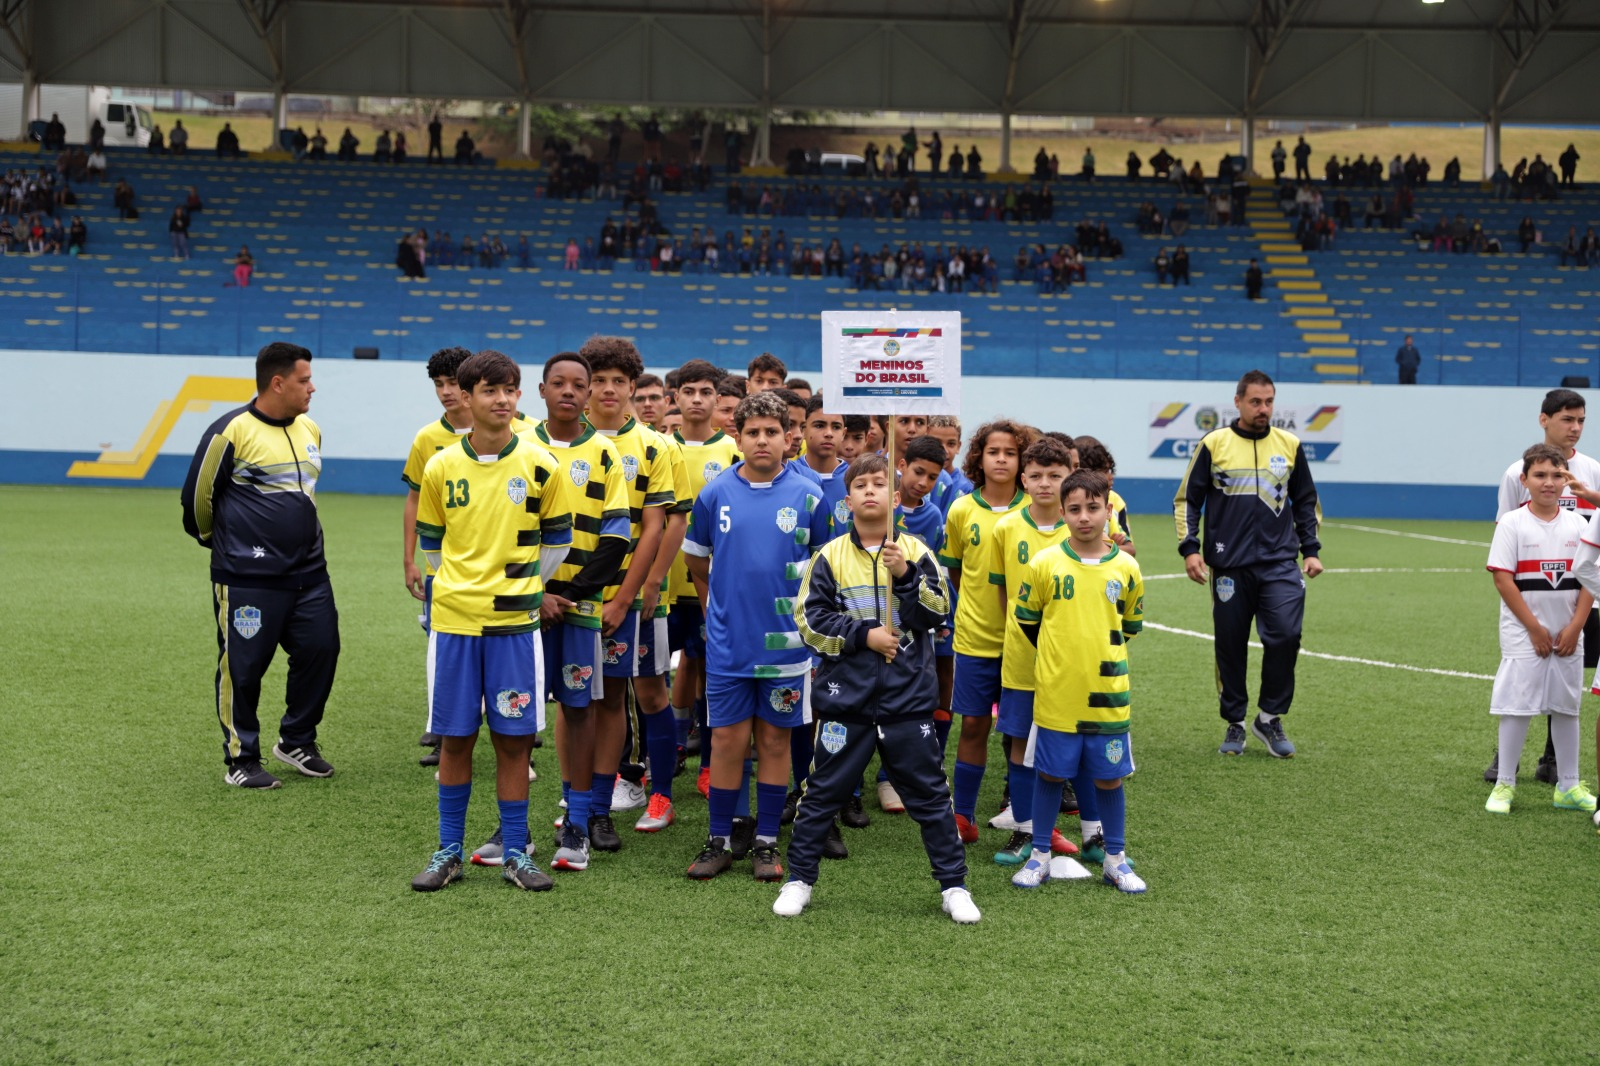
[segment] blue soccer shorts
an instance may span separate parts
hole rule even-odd
[[[656,677],[666,675],[670,667],[670,649],[666,629],[667,620],[663,618],[642,619],[638,611],[630,610],[621,625],[610,636],[602,636],[603,674],[606,678]]]
[[[708,675],[706,679],[706,695],[709,725],[713,728],[725,727],[758,718],[780,728],[797,729],[811,722],[810,692],[811,682],[809,669],[799,676],[783,678],[761,678]]]
[[[1001,660],[998,656],[993,658],[978,657],[956,652],[951,711],[955,714],[971,716],[989,716],[1001,697]]]
[[[670,622],[676,632],[673,648],[690,659],[705,660],[705,621],[702,607],[698,600],[678,599],[670,609]]]
[[[1019,739],[1026,739],[1030,734],[1033,724],[1035,695],[1034,691],[1003,688],[1000,699],[996,728],[1002,735]]]
[[[429,636],[427,668],[429,703],[428,731],[443,736],[475,736],[486,719],[490,732],[506,735],[530,735],[544,728],[544,668],[543,649],[537,632],[481,636],[433,632]]]
[[[603,695],[603,656],[600,631],[563,622],[543,627],[543,649],[549,698],[568,707],[583,709]]]
[[[1048,777],[1070,780],[1077,776],[1081,767],[1090,779],[1097,781],[1115,781],[1133,774],[1135,769],[1131,747],[1131,736],[1127,733],[1105,734],[1086,734],[1062,732],[1036,726],[1029,738],[1024,762]]]

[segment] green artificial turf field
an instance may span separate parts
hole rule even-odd
[[[1132,646],[1137,774],[1129,787],[1129,850],[1152,888],[1136,899],[1089,881],[1018,891],[990,858],[1006,835],[989,829],[968,854],[981,925],[959,928],[943,917],[914,826],[867,803],[874,825],[846,833],[851,859],[825,865],[809,912],[795,920],[770,915],[776,889],[750,880],[747,863],[709,884],[682,876],[705,833],[705,804],[681,776],[678,827],[653,837],[625,831],[625,848],[538,895],[517,893],[484,868],[436,896],[407,887],[436,844],[433,774],[417,766],[425,647],[396,562],[400,500],[327,495],[321,500],[345,648],[321,740],[339,773],[258,795],[224,787],[210,684],[215,654],[204,554],[181,534],[176,491],[0,488],[9,565],[0,634],[5,676],[0,807],[0,1062],[307,1061],[904,1062],[1094,1060],[1592,1061],[1597,1045],[1582,1006],[1596,932],[1592,898],[1600,841],[1584,815],[1553,810],[1525,752],[1519,808],[1508,818],[1485,814],[1481,772],[1492,747],[1487,680],[1304,657],[1289,731],[1300,757],[1274,762],[1255,741],[1243,759],[1222,759],[1208,643],[1152,628]],[[1490,676],[1498,663],[1493,585],[1483,571],[1490,523],[1371,522],[1446,539],[1423,540],[1328,525],[1323,559],[1332,570],[1311,585],[1305,645],[1312,652]],[[1206,594],[1182,579],[1166,518],[1134,520],[1149,581],[1147,619],[1160,626],[1209,631]],[[558,796],[553,750],[542,749],[533,820],[543,856]],[[481,743],[468,846],[493,829],[491,755]],[[979,815],[995,814],[1002,784],[996,744]],[[1593,707],[1585,707],[1584,778],[1593,781]],[[270,674],[263,709],[281,706],[282,660]]]

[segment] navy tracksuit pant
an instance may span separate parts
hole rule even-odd
[[[1248,708],[1247,661],[1251,624],[1255,624],[1263,649],[1258,707],[1268,714],[1283,715],[1289,712],[1294,692],[1294,672],[1301,640],[1306,584],[1294,558],[1238,569],[1212,569],[1211,582],[1215,642],[1214,649],[1220,700],[1220,714],[1227,722],[1244,724]]]

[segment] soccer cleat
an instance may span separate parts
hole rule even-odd
[[[1567,790],[1555,790],[1553,798],[1553,806],[1558,809],[1595,812],[1597,807],[1596,796],[1587,786],[1580,782]]]
[[[613,820],[609,815],[591,815],[589,822],[589,840],[594,850],[605,852],[616,852],[622,849],[621,837],[617,834]]]
[[[436,851],[432,856],[426,868],[412,879],[411,886],[415,891],[424,892],[438,891],[450,884],[463,878],[463,866],[459,850],[453,847]]]
[[[1051,839],[1051,853],[1057,855],[1075,856],[1079,854],[1079,848],[1061,833],[1059,829],[1053,829]]]
[[[733,862],[732,857],[725,846],[722,838],[708,838],[702,850],[687,871],[687,877],[697,880],[709,880],[728,870]]]
[[[1023,830],[1014,830],[1003,848],[994,855],[994,863],[1009,866],[1019,866],[1026,862],[1032,850],[1032,832]]]
[[[1080,807],[1078,799],[1070,781],[1064,781],[1062,798],[1060,806],[1060,814],[1075,815],[1079,813]]]
[[[780,817],[780,825],[787,825],[792,824],[796,816],[798,804],[801,796],[800,790],[796,789],[787,793],[784,807]]]
[[[1515,786],[1497,782],[1485,804],[1486,811],[1498,814],[1510,814],[1515,793]]]
[[[612,812],[637,809],[645,807],[650,795],[643,786],[619,775],[614,786],[611,805]]]
[[[1498,745],[1492,750],[1491,760],[1484,772],[1483,776],[1485,782],[1492,785],[1498,782]]]
[[[756,820],[748,816],[735,816],[732,820],[732,831],[728,844],[728,849],[733,860],[742,860],[748,856],[755,842]]]
[[[870,818],[865,812],[859,796],[852,796],[845,804],[839,814],[839,819],[842,824],[853,829],[867,828],[870,824]]]
[[[776,843],[768,844],[757,843],[751,853],[754,879],[761,882],[776,882],[782,880],[784,872]]]
[[[332,765],[323,759],[315,743],[308,743],[286,748],[282,739],[272,749],[273,756],[281,762],[293,767],[302,775],[315,778],[326,778],[332,776],[334,769]]]
[[[427,753],[420,757],[418,761],[421,766],[427,767],[431,766],[436,767],[440,764],[440,747],[434,747]]]
[[[905,806],[897,791],[891,782],[885,780],[877,783],[877,792],[880,809],[887,813],[905,813]]]
[[[1234,756],[1243,754],[1246,744],[1245,730],[1242,724],[1230,722],[1227,727],[1225,738],[1218,750],[1220,754]]]
[[[990,828],[1016,831],[1023,825],[1014,818],[1012,806],[1007,805],[1001,812],[989,820],[988,824]]]
[[[553,879],[546,873],[537,867],[527,853],[513,849],[506,855],[502,870],[502,878],[517,888],[529,891],[548,891],[554,887]]]
[[[1106,857],[1104,836],[1099,832],[1084,841],[1081,854],[1084,860],[1102,865]]]
[[[1250,732],[1267,746],[1269,754],[1275,758],[1292,758],[1296,752],[1295,746],[1284,734],[1280,717],[1267,721],[1258,714],[1250,723]]]
[[[1553,786],[1557,784],[1557,773],[1554,759],[1548,759],[1541,757],[1537,764],[1535,774],[1535,781]]]
[[[1598,812],[1592,817],[1592,821],[1595,826],[1598,834],[1600,831],[1600,812]]]
[[[504,854],[503,840],[501,827],[497,826],[496,830],[487,841],[472,853],[470,860],[474,865],[489,866],[502,866]],[[532,841],[530,829],[529,837],[524,849],[525,853],[531,856],[536,853],[536,847]]]
[[[528,779],[530,783],[535,782],[538,778],[534,762],[530,755],[528,770]]]
[[[959,886],[943,890],[942,894],[942,910],[959,924],[974,924],[980,920],[981,914],[967,889]]]
[[[232,786],[257,790],[269,790],[281,787],[281,780],[263,769],[259,761],[251,761],[234,764],[225,771],[224,782]]]
[[[443,739],[440,736],[431,732],[424,731],[420,736],[418,740],[418,745],[422,747],[438,747]]]
[[[797,880],[791,880],[784,884],[773,906],[773,914],[782,917],[792,917],[800,915],[807,907],[811,899],[812,886]]]
[[[576,872],[586,871],[589,861],[589,839],[573,825],[565,825],[562,830],[559,846],[553,856],[551,864],[554,869]]]
[[[966,816],[956,813],[955,818],[957,831],[960,839],[964,844],[976,843],[979,838],[978,828]]]
[[[709,766],[705,766],[700,769],[697,780],[697,789],[703,798],[709,799],[710,779],[710,770]]]
[[[697,754],[701,751],[702,740],[698,726],[695,726],[690,729],[682,749],[688,754]]]
[[[675,822],[675,813],[672,800],[661,794],[651,794],[645,815],[635,824],[635,831],[655,833],[670,826]]]
[[[838,860],[848,859],[849,853],[844,842],[837,821],[831,823],[824,840],[821,853],[822,858]]]
[[[1046,853],[1033,851],[1030,846],[1028,859],[1010,880],[1015,887],[1030,889],[1039,887],[1050,880],[1050,856]]]
[[[1123,854],[1108,855],[1102,866],[1103,881],[1126,894],[1141,894],[1147,890],[1147,885],[1133,870]]]

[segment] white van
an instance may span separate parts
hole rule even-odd
[[[65,128],[67,144],[86,144],[92,124],[97,118],[105,127],[105,142],[108,147],[148,147],[154,122],[148,109],[124,100],[113,100],[111,89],[101,86],[46,86],[40,87],[38,119],[47,122],[53,114],[58,115]],[[28,140],[23,107],[22,86],[18,84],[0,85],[0,139]]]

